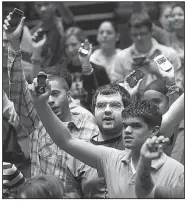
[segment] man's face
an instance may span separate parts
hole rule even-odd
[[[144,99],[150,101],[159,108],[160,115],[161,113],[162,115],[166,113],[169,108],[168,105],[169,105],[168,98],[163,94],[157,91],[153,90],[147,90],[149,91],[145,91],[144,94]]]
[[[69,104],[67,95],[66,90],[62,88],[61,83],[60,83],[57,81],[50,81],[51,87],[51,91],[52,91],[50,96],[49,97],[48,103],[55,114],[62,120],[64,118],[64,114],[65,116],[66,114],[65,110],[66,111],[68,107],[67,107]]]
[[[145,26],[139,28],[131,27],[131,37],[133,42],[136,46],[137,47],[141,47],[146,45],[144,44],[148,44],[150,41],[152,36],[152,32]]]
[[[52,3],[54,2],[50,2],[45,1],[41,2],[35,2],[35,7],[36,11],[43,20],[47,20],[51,18],[56,8],[54,4]]]
[[[130,117],[123,120],[124,138],[125,148],[130,149],[134,149],[139,150],[142,146],[146,139],[150,136],[151,136],[151,132],[147,125],[142,118],[134,117]]]
[[[122,125],[122,111],[124,108],[121,96],[118,92],[117,94],[107,95],[103,95],[99,94],[97,97],[95,109],[95,116],[96,122],[101,132],[105,133],[106,134],[116,134],[121,131],[122,131],[123,126]]]

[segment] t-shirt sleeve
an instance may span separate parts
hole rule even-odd
[[[161,198],[171,199],[178,198],[184,198],[184,186],[180,186],[175,188],[170,187],[158,186],[157,188],[156,186],[154,198],[158,199]]]

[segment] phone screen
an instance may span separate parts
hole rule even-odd
[[[21,20],[21,19],[24,15],[24,12],[18,9],[14,9],[13,14],[12,13],[11,19],[9,23],[10,23],[12,29],[15,30],[19,24]]]
[[[161,58],[157,60],[157,62],[159,65],[165,62],[166,61],[165,57],[161,57]]]

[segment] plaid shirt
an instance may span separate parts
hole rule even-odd
[[[66,166],[67,161],[70,156],[65,152],[59,149],[56,144],[54,144],[49,135],[46,131],[43,125],[38,116],[35,108],[32,102],[29,90],[27,81],[26,81],[21,62],[21,52],[14,52],[9,47],[8,60],[8,68],[10,83],[10,99],[14,102],[15,108],[19,116],[22,123],[25,127],[30,135],[31,161],[31,177],[38,176],[44,174],[51,174],[61,178],[65,185],[67,165]],[[94,124],[86,119],[84,115],[76,113],[73,116],[73,122],[66,122],[66,124],[69,128],[73,136],[88,141],[93,136],[98,134],[99,130],[96,124]]]

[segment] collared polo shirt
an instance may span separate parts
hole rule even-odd
[[[142,54],[136,50],[135,44],[123,50],[117,55],[115,63],[115,67],[113,71],[113,80],[124,80],[126,76],[134,70],[139,69],[140,69],[145,73],[145,77],[144,77],[142,82],[140,88],[141,91],[145,90],[146,86],[159,77],[161,77],[157,66],[153,60],[157,55],[163,54],[172,61],[175,71],[175,76],[176,82],[178,86],[181,86],[181,82],[182,76],[181,77],[182,71],[180,70],[181,64],[181,62],[179,57],[177,53],[173,48],[169,47],[159,44],[156,40],[152,38],[152,47],[150,51],[145,54],[146,58],[147,58],[145,63],[141,65],[135,64],[133,58],[135,56],[139,56]]]
[[[111,198],[136,198],[135,189],[135,175],[132,170],[131,165],[131,150],[125,150],[121,151],[112,148],[102,147],[100,155],[101,154],[100,158],[97,162],[98,171],[99,175],[104,175],[107,185],[109,196]],[[156,186],[166,186],[175,187],[181,181],[184,176],[184,166],[178,162],[164,154],[160,158],[152,161],[151,168],[151,173],[153,181]]]

